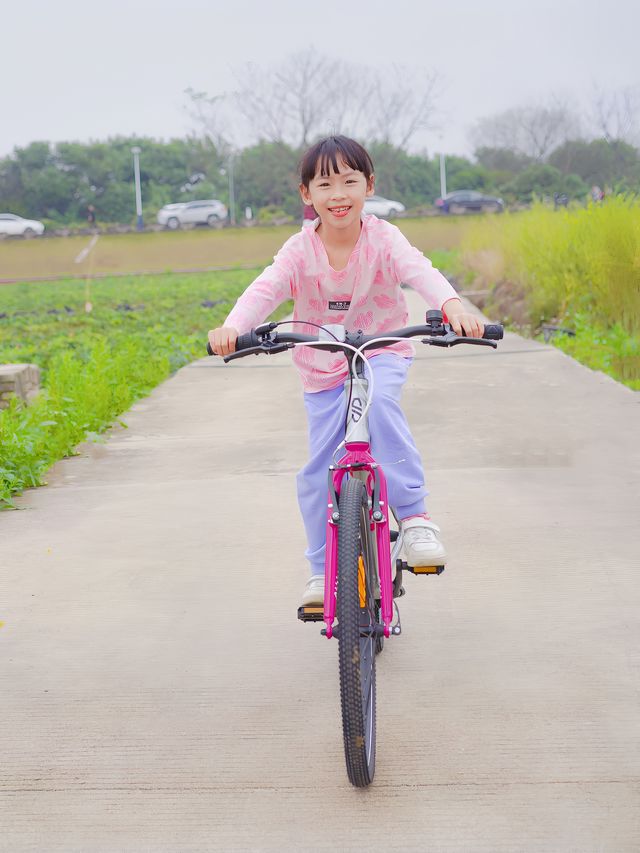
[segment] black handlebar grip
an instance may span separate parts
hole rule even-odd
[[[261,345],[261,340],[253,329],[249,333],[238,335],[235,350],[236,352],[242,350]]]
[[[246,349],[260,345],[261,341],[257,334],[253,330],[248,333],[242,335],[238,335],[235,350],[236,352],[241,350]],[[216,355],[211,346],[210,342],[207,342],[207,353],[211,356]]]
[[[482,337],[489,340],[503,340],[504,331],[503,326],[499,324],[489,324],[484,326],[484,331]]]

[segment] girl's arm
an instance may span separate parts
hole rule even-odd
[[[390,268],[397,281],[408,285],[420,293],[431,308],[442,310],[444,305],[448,300],[455,299],[459,301],[457,293],[447,280],[423,253],[413,246],[396,226],[392,226],[389,260]]]
[[[274,263],[265,269],[262,274],[251,283],[237,301],[234,307],[226,319],[223,326],[209,331],[208,338],[214,353],[223,356],[234,352],[238,335],[247,333],[252,328],[259,325],[283,302],[294,295],[298,285],[297,259],[301,256],[288,245],[296,238],[291,238],[274,258]]]
[[[472,337],[481,337],[483,326],[475,315],[466,311],[457,293],[448,281],[418,249],[411,245],[407,239],[397,227],[393,226],[389,261],[391,270],[397,276],[397,281],[408,285],[421,294],[429,306],[443,311],[457,335],[465,334]]]
[[[239,334],[244,334],[254,327],[264,322],[269,315],[283,302],[293,297],[297,288],[298,276],[295,253],[289,248],[288,241],[274,258],[274,263],[267,267],[247,288],[239,298],[225,321],[224,326],[236,329]]]

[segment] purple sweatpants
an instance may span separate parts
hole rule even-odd
[[[399,401],[412,359],[383,354],[372,357],[369,362],[374,373],[374,396],[368,415],[372,455],[381,465],[387,480],[389,502],[396,510],[400,519],[425,513],[425,498],[427,494],[421,460]],[[345,399],[343,385],[329,390],[303,394],[308,420],[309,444],[309,461],[297,476],[298,499],[307,535],[308,545],[305,555],[309,561],[312,575],[324,575],[328,484],[328,470],[335,448],[344,439]],[[344,454],[343,448],[337,458]]]

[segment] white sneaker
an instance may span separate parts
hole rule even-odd
[[[323,605],[324,601],[324,586],[325,580],[324,575],[313,575],[307,582],[303,594],[300,606]]]
[[[413,518],[402,522],[403,542],[406,562],[412,567],[445,565],[446,561],[446,552],[444,546],[438,537],[440,529],[434,522],[421,518]]]

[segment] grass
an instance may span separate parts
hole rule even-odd
[[[248,229],[200,230],[102,236],[86,260],[76,265],[74,259],[87,244],[89,237],[3,242],[0,246],[0,267],[2,277],[57,275],[70,271],[86,278],[72,277],[54,282],[23,282],[0,286],[0,363],[25,362],[41,366],[43,392],[27,407],[16,401],[0,415],[0,507],[14,506],[13,497],[27,487],[41,485],[52,462],[75,452],[76,445],[103,432],[128,408],[185,363],[203,355],[207,330],[221,323],[240,293],[294,230],[289,227]],[[397,220],[409,240],[429,255],[435,265],[451,275],[461,273],[455,248],[477,225],[475,216]],[[213,273],[138,275],[90,279],[96,273],[208,267],[241,265],[256,266]],[[84,308],[88,301],[93,307],[88,314]],[[282,306],[280,317],[290,308]]]
[[[489,301],[488,310],[509,315],[534,336],[544,324],[560,325],[575,331],[575,337],[555,335],[552,342],[588,366],[602,370],[635,390],[640,388],[640,204],[636,198],[619,196],[584,209],[554,211],[541,205],[515,216],[505,215],[499,220],[477,221],[467,234],[463,243],[463,263],[466,269],[493,287],[493,304]]]
[[[0,508],[14,506],[12,497],[27,487],[40,485],[52,462],[73,453],[78,443],[105,430],[118,416],[184,364],[205,354],[206,332],[222,322],[237,297],[257,272],[240,270],[212,274],[155,276],[97,280],[88,285],[81,281],[9,285],[0,288],[0,363],[27,362],[41,366],[43,391],[28,407],[15,399],[7,410],[0,411]],[[94,308],[89,314],[84,309],[88,295]],[[286,304],[280,308],[280,317],[289,309]]]
[[[90,237],[61,237],[24,240],[6,240],[0,243],[0,279],[26,279],[41,277],[98,275],[128,273],[160,273],[183,270],[203,270],[215,267],[259,266],[267,262],[294,231],[291,227],[265,227],[248,229],[232,228],[217,230],[195,229],[173,232],[162,231],[100,236],[92,251],[79,264],[75,261],[82,249],[88,245]]]
[[[262,227],[228,228],[218,230],[196,229],[173,232],[149,232],[118,235],[102,235],[84,261],[76,264],[75,259],[88,244],[91,237],[62,237],[25,240],[5,240],[0,243],[0,280],[63,276],[75,277],[127,273],[160,273],[183,270],[201,270],[217,267],[261,266],[267,264],[289,236],[298,230],[297,226]],[[472,217],[427,217],[420,219],[397,219],[397,224],[412,243],[427,253],[437,249],[449,249],[457,246],[470,226]]]
[[[4,241],[0,246],[1,277],[59,275],[69,271],[83,276],[52,282],[22,282],[0,286],[0,363],[35,363],[41,368],[43,392],[27,407],[17,400],[0,415],[0,508],[14,506],[13,497],[25,488],[42,484],[48,468],[59,459],[73,454],[80,441],[99,435],[137,400],[187,362],[203,355],[207,331],[221,323],[240,293],[292,232],[290,227],[246,229],[199,230],[102,236],[86,260],[76,265],[74,259],[89,242],[88,236],[24,241]],[[448,269],[452,253],[434,251],[454,246],[467,225],[454,220],[431,219],[398,221],[410,240],[431,255],[436,266]],[[254,269],[234,269],[216,273],[137,275],[89,279],[95,273],[208,267],[256,264]],[[90,314],[85,311],[87,301],[93,306]],[[279,317],[289,309],[283,305]]]

